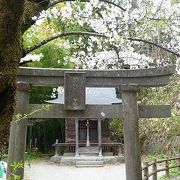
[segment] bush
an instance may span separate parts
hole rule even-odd
[[[113,141],[114,142],[120,143],[124,143],[123,127],[123,123],[122,120],[118,119],[113,119],[110,124],[111,134],[111,138]]]
[[[140,138],[143,150],[149,148],[148,152],[155,153],[167,153],[175,155],[176,153],[180,151],[180,147],[178,143],[180,136],[180,76],[178,75],[174,75],[171,79],[171,81],[169,85],[165,87],[146,89],[140,92],[139,95],[142,104],[156,105],[161,104],[161,105],[170,104],[172,108],[172,117],[168,118],[154,119],[141,119],[139,124],[140,128]],[[154,148],[154,151],[151,150]]]

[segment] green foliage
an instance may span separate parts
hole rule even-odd
[[[146,156],[146,160],[149,162],[151,162],[156,156],[157,160],[160,160],[165,159],[166,155],[162,153],[158,153],[160,154],[149,154]]]
[[[142,104],[162,104],[160,105],[166,104],[170,104],[172,107],[172,117],[168,118],[154,119],[143,119],[139,121],[140,123],[140,135],[141,143],[142,145],[146,145],[147,143],[151,143],[156,141],[163,142],[162,152],[165,153],[165,152],[174,153],[178,152],[180,147],[176,147],[174,150],[173,143],[173,138],[177,136],[180,136],[180,103],[179,105],[180,99],[180,76],[176,75],[174,75],[171,79],[171,81],[169,85],[165,87],[146,89],[140,92],[139,95],[139,99],[141,99]]]
[[[24,163],[22,162],[17,162],[19,163],[14,162],[11,166],[12,170],[12,174],[8,177],[8,180],[21,180],[20,176],[16,175],[16,171],[19,169],[23,168],[24,167]]]
[[[7,162],[8,154],[8,148],[9,147],[5,146],[2,148],[2,152],[1,157],[2,155],[1,159],[6,162]]]
[[[180,176],[180,168],[178,167],[176,168],[174,168],[170,170],[170,175],[171,177],[175,177]],[[171,166],[177,165],[176,161],[174,161],[170,163],[170,167]]]
[[[174,168],[170,169],[170,173],[169,171],[170,177],[179,177],[180,175],[180,168],[178,167],[176,168]],[[174,159],[172,162],[171,160],[169,166],[173,166],[177,165],[177,163]],[[159,179],[162,180],[169,180],[169,177],[165,176],[163,176]]]
[[[151,162],[152,162],[155,157],[158,161],[159,160],[166,159],[167,157],[165,154],[161,153],[157,154],[149,154],[145,157],[146,161]],[[176,168],[174,168],[170,169],[170,177],[175,177],[180,176],[180,168],[178,167]],[[169,167],[177,165],[177,161],[176,160],[173,160],[169,161]],[[162,180],[168,180],[169,178],[165,176],[163,176],[159,179]],[[160,163],[159,165],[161,165]]]
[[[67,49],[66,49],[62,43],[66,41],[62,38],[53,41],[43,46],[32,52],[32,54],[41,54],[42,56],[43,57],[39,61],[35,61],[31,62],[24,66],[36,67],[51,68],[72,68],[74,67],[73,63],[70,62],[71,52]],[[42,24],[38,26],[34,26],[27,31],[24,35],[24,42],[23,42],[25,47],[31,47],[45,39],[54,35],[56,30],[58,34],[62,29],[61,24],[59,27],[56,21],[52,19],[52,20],[49,24],[48,20],[45,20]]]
[[[35,104],[39,104],[46,103],[43,101],[47,100],[50,100],[51,99],[52,91],[53,93],[53,88],[51,87],[34,87],[33,85],[31,92],[30,99],[30,103]]]
[[[111,137],[114,142],[123,143],[124,141],[123,128],[123,124],[122,120],[117,119],[113,119],[110,124],[111,133]]]
[[[48,111],[51,107],[51,105],[47,104],[43,105],[45,104],[41,105],[42,106],[38,109],[37,109],[34,111],[28,114],[19,114],[19,113],[15,116],[16,118],[16,122],[19,121],[29,118],[31,118],[32,115],[38,113],[36,112],[44,111],[42,110]]]
[[[176,153],[180,151],[179,147],[174,147],[173,141],[175,136],[180,136],[180,108],[179,104],[180,100],[180,76],[176,75],[174,75],[171,79],[171,81],[169,85],[165,87],[146,89],[140,91],[138,97],[142,104],[146,104],[155,105],[159,104],[163,105],[166,104],[170,104],[172,107],[172,116],[171,118],[149,119],[139,119],[140,140],[142,152],[144,151],[144,147],[148,144],[154,142],[156,143],[158,139],[158,141],[162,142],[162,147],[161,152],[156,152],[158,157],[162,156],[163,159],[163,153]],[[123,122],[116,119],[115,119],[111,121],[111,125],[112,139],[116,142],[123,142]],[[155,143],[154,146],[156,145]]]
[[[27,137],[27,141],[28,153],[34,152],[34,150],[38,152],[46,153],[53,152],[54,150],[53,146],[52,148],[52,144],[54,144],[57,138],[59,141],[60,142],[64,142],[65,136],[65,123],[64,119],[47,119],[43,121],[40,120],[32,124],[28,127]]]
[[[177,4],[179,4],[180,2],[180,0],[172,0],[172,3]]]
[[[41,61],[36,61],[28,63],[28,66],[33,67],[53,68],[72,68],[74,67],[70,60],[69,60],[64,57],[70,57],[70,52],[61,46],[58,46],[58,45],[54,43],[50,43],[42,47],[38,50],[38,54],[42,53],[41,54],[44,56],[39,60]]]
[[[170,83],[166,86],[165,87],[151,88],[145,89],[139,93],[139,98],[140,98],[142,103],[151,105],[156,104],[169,104],[175,107],[177,102],[179,102],[180,90],[180,76],[176,74],[172,76],[171,79]]]
[[[30,161],[35,160],[42,158],[42,153],[38,151],[33,151],[31,152],[26,154],[25,159],[30,162]]]

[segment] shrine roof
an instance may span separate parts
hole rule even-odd
[[[101,88],[87,87],[86,90],[86,104],[90,104],[105,105],[116,104],[120,104],[122,103],[122,99],[117,98],[116,91],[116,89],[114,88]],[[45,102],[56,104],[64,104],[64,91],[62,88],[62,91],[58,93],[58,97],[55,99],[47,101]]]

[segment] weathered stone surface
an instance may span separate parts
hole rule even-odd
[[[9,176],[12,172],[13,171],[11,167],[12,163],[14,162],[18,163],[19,162],[24,162],[26,145],[27,124],[27,119],[20,120],[15,118],[14,116],[14,120],[11,123],[11,129],[10,134],[8,154],[9,154],[8,158],[8,162],[7,175]],[[16,109],[16,113],[20,113],[22,115],[27,114],[27,108],[29,101],[29,96],[30,90],[31,88],[29,84],[24,82],[22,82],[17,84],[17,98]],[[23,179],[24,174],[24,170],[23,168],[19,168],[16,172],[16,175],[18,175]]]
[[[140,86],[163,86],[169,83],[169,78],[175,71],[175,66],[166,66],[168,67],[155,68],[147,69],[125,70],[71,70],[63,69],[29,68],[20,68],[19,71],[18,81],[24,81],[34,85],[41,85],[64,86],[64,72],[79,73],[86,73],[86,80],[87,78],[86,85],[88,87],[114,87],[119,86],[122,84],[127,84],[134,83]]]
[[[65,93],[65,110],[84,110],[85,108],[85,73],[78,72],[78,73],[71,73],[66,72],[64,77],[65,85],[65,89],[64,87]]]
[[[164,118],[171,117],[171,106],[169,105],[140,105],[138,106],[139,110],[139,117],[142,118]]]
[[[139,116],[138,112],[137,99],[137,93],[133,90],[131,91],[122,91],[123,108],[124,116],[124,121],[123,125],[124,133],[125,154],[126,174],[126,179],[129,180],[142,180],[141,160],[140,148],[139,137],[139,131],[138,122]]]
[[[62,156],[59,156],[55,155],[51,157],[51,161],[57,163],[59,163],[61,160]]]
[[[55,159],[54,160],[54,155],[52,159],[51,159],[53,162],[60,163],[60,165],[65,166],[74,166],[76,165],[76,161],[85,161],[87,162],[91,160],[91,161],[95,161],[99,160],[104,162],[102,163],[105,165],[117,165],[123,163],[124,163],[124,156],[107,156],[97,157],[99,156],[93,157],[87,157],[81,156],[77,157],[73,156],[66,156],[58,157]]]
[[[19,114],[26,114],[27,112],[28,107],[27,109],[27,107],[29,103],[29,95],[31,90],[31,86],[28,83],[24,82],[18,82],[17,85],[17,94],[16,107],[15,114],[21,113]]]
[[[123,117],[123,111],[122,104],[104,105],[86,105],[86,109],[83,111],[68,111],[64,110],[64,105],[54,104],[52,104],[49,110],[43,110],[36,113],[31,116],[31,118],[71,118],[75,117],[82,118],[118,118],[122,119]],[[142,118],[159,118],[170,117],[171,115],[171,107],[168,105],[140,105],[138,106],[139,112],[139,117]],[[30,113],[33,112],[38,109],[42,109],[43,105],[37,104],[29,104],[28,106],[28,110],[26,110]]]
[[[40,68],[20,67],[19,70],[19,77],[26,76],[36,76],[49,77],[47,76],[56,77],[64,77],[64,73],[67,72],[75,72],[73,73],[82,72],[86,72],[87,75],[85,76],[90,77],[115,77],[113,78],[120,77],[148,77],[153,76],[172,75],[175,71],[175,66],[168,66],[164,67],[154,68],[142,69],[124,70],[77,70],[71,69],[45,68]]]
[[[104,164],[103,160],[98,160],[100,159],[93,160],[92,158],[88,160],[76,160],[76,167],[103,167],[104,165]]]

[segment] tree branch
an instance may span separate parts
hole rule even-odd
[[[146,43],[157,47],[170,53],[178,57],[180,57],[180,54],[176,52],[172,51],[172,50],[162,46],[163,45],[157,44],[155,43],[147,40],[136,38],[128,38],[128,40],[132,41],[136,41]]]
[[[48,0],[26,0],[25,2],[25,6],[23,18],[22,30],[22,34],[23,33],[31,27],[36,21],[31,18],[35,16],[39,17],[41,12],[44,10],[46,10],[48,8],[49,2]]]
[[[23,61],[18,64],[21,66],[33,61],[34,60],[29,60],[27,61]]]
[[[102,37],[106,37],[105,35],[92,32],[85,32],[76,31],[72,32],[65,32],[59,33],[53,36],[43,40],[37,44],[24,50],[23,54],[22,58],[23,57],[27,54],[37,49],[51,41],[59,38],[72,35],[81,36],[91,36]]]
[[[107,38],[107,36],[105,36],[105,35],[92,32],[85,32],[76,31],[72,32],[65,32],[59,33],[53,36],[43,40],[37,44],[24,50],[22,57],[23,57],[29,53],[37,49],[51,41],[52,41],[59,38],[72,35],[81,36],[90,36],[103,37]],[[180,57],[180,54],[176,52],[175,52],[172,50],[162,46],[163,45],[157,44],[155,43],[147,40],[136,38],[126,38],[131,41],[136,41],[146,43],[157,47],[174,55],[178,57]]]
[[[101,2],[107,3],[115,6],[119,8],[123,11],[126,11],[126,9],[115,3],[108,0],[98,0]],[[49,7],[48,8],[52,7],[59,3],[64,2],[72,2],[77,0],[56,0],[50,4],[49,3]],[[90,0],[80,0],[80,2],[90,2]]]
[[[50,0],[41,0],[43,1],[37,0],[27,0],[25,5],[24,20],[22,27],[22,33],[23,33],[29,28],[33,25],[35,24],[36,20],[32,20],[32,17],[36,16],[39,17],[41,12],[44,10],[46,11],[48,9],[58,4],[58,3],[67,2],[73,2],[76,0],[56,0],[48,5],[49,1]],[[108,0],[99,0],[102,2],[110,4],[115,6],[121,9],[122,11],[126,11],[127,10],[117,4]],[[90,0],[79,0],[82,2],[90,2]]]

